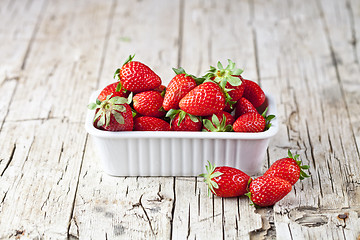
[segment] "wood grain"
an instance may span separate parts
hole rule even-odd
[[[62,1],[58,0],[20,1],[2,0],[0,4],[0,196],[0,239],[358,239],[360,235],[360,95],[360,46],[360,2],[356,0],[275,1],[255,0],[228,1],[180,0],[172,1],[160,0]],[[104,173],[92,139],[87,135],[83,126],[88,98],[93,91],[114,81],[113,73],[129,55],[136,53],[136,59],[146,63],[159,74],[165,86],[174,75],[172,67],[183,67],[190,73],[200,76],[220,60],[224,65],[229,58],[245,70],[243,76],[257,82],[276,98],[280,132],[270,142],[263,171],[275,160],[286,156],[288,148],[299,155],[304,164],[310,165],[310,178],[296,184],[290,194],[273,207],[255,209],[246,197],[224,199],[207,195],[206,184],[198,177],[112,177]]]

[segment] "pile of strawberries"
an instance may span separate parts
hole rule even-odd
[[[89,109],[96,110],[94,120],[94,126],[100,130],[111,131],[198,131],[224,132],[228,131],[243,132],[261,132],[267,130],[270,126],[270,120],[275,116],[271,115],[266,116],[265,94],[258,84],[254,82],[241,78],[242,69],[235,68],[235,64],[230,60],[225,69],[219,61],[216,68],[211,66],[209,71],[204,76],[200,78],[187,74],[182,68],[173,69],[176,74],[167,87],[163,85],[159,76],[146,65],[137,61],[133,61],[134,56],[130,56],[122,67],[116,70],[114,78],[118,77],[119,81],[114,82],[103,89],[94,103],[88,105]]]
[[[299,155],[294,155],[288,150],[288,157],[280,159],[274,162],[266,172],[261,176],[253,180],[250,176],[238,169],[226,166],[216,167],[212,165],[206,166],[207,174],[200,174],[208,185],[209,189],[209,196],[211,192],[217,196],[222,197],[236,197],[244,195],[247,195],[255,206],[262,207],[272,206],[283,198],[292,190],[292,186],[300,179],[301,180],[310,176],[302,170],[310,168],[308,165],[302,165],[302,161],[298,160]]]

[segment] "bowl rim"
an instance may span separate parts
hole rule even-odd
[[[94,110],[88,109],[86,114],[85,127],[86,131],[91,135],[96,137],[110,139],[123,139],[146,138],[166,139],[170,138],[193,139],[228,139],[251,140],[267,139],[273,137],[278,131],[278,120],[275,101],[272,95],[264,91],[266,97],[268,102],[268,115],[275,115],[276,117],[271,120],[271,127],[267,130],[263,132],[255,133],[224,132],[210,132],[172,131],[123,131],[117,132],[105,131],[97,129],[93,125]],[[101,91],[102,90],[97,90],[92,93],[89,100],[89,103],[94,102]]]

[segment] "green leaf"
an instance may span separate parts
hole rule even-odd
[[[220,172],[215,172],[211,174],[211,178],[215,178],[220,176],[224,174]]]
[[[182,74],[186,74],[185,70],[181,67],[177,68],[179,69],[173,68],[172,68],[176,75]]]
[[[120,74],[120,68],[119,68],[117,69],[116,70],[114,74],[114,77],[113,78],[115,79],[117,75],[120,80],[119,72]]]
[[[102,114],[101,115],[101,116],[99,120],[97,125],[100,126],[104,126],[105,124],[105,113],[104,113]]]
[[[227,82],[229,82],[229,84],[235,87],[236,86],[240,86],[242,82],[240,78],[232,76],[228,76],[227,78]]]
[[[120,81],[117,86],[115,91],[118,92],[120,92],[122,89],[122,85]]]
[[[129,56],[122,66],[123,66],[134,59],[135,55],[135,54],[131,56],[130,54]]]
[[[214,126],[212,122],[213,121],[211,121],[208,119],[203,119],[203,124],[206,129],[204,130],[206,131],[215,132],[217,130]]]
[[[133,92],[130,92],[129,96],[127,98],[127,102],[126,103],[130,105],[132,103],[133,97]]]
[[[299,167],[302,169],[309,169],[311,167],[307,165],[303,165]]]
[[[123,115],[117,112],[113,113],[113,115],[116,120],[119,124],[124,124],[125,123],[124,118],[125,117],[121,116]]]
[[[105,125],[106,127],[109,126],[110,123],[111,113],[110,111],[106,111],[105,114],[105,118],[106,116],[105,121]]]
[[[96,111],[98,112],[96,113],[94,118],[94,122],[102,115],[103,111],[99,110],[100,111]]]
[[[223,68],[224,70],[223,66],[219,60],[217,64],[218,69],[222,70]]]
[[[181,111],[178,109],[171,109],[166,113],[165,117],[168,117],[172,119]]]
[[[90,105],[89,103],[87,107],[89,108],[87,109],[94,110],[96,109],[98,105],[94,103],[90,103]]]
[[[116,96],[112,98],[111,98],[109,102],[113,103],[114,104],[123,104],[127,103],[128,99],[123,97]]]
[[[232,75],[238,76],[242,74],[243,72],[243,70],[241,69],[234,69],[236,70],[232,71]]]
[[[200,121],[199,118],[191,114],[187,113],[187,114],[191,120],[191,121],[195,122],[195,123]]]
[[[212,117],[212,121],[215,126],[220,126],[220,122],[219,119],[216,114],[213,114]]]
[[[123,105],[115,105],[114,104],[113,109],[119,112],[126,112],[126,107]]]

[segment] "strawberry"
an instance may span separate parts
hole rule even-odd
[[[171,109],[171,110],[167,112],[166,117],[170,117],[171,119],[170,125],[172,131],[200,131],[202,127],[202,123],[199,117],[189,114],[181,110],[179,110]]]
[[[163,111],[162,106],[163,102],[163,98],[160,92],[156,91],[144,91],[146,92],[137,93],[133,98],[133,106],[136,111],[140,114],[146,116],[158,117],[162,117],[165,116],[165,111]]]
[[[201,174],[198,176],[204,177],[204,182],[208,183],[208,195],[211,192],[217,196],[222,197],[235,197],[243,195],[248,192],[247,191],[248,184],[251,178],[246,174],[240,170],[235,168],[229,167],[228,166],[216,167],[209,162],[208,161],[209,166],[206,166],[207,174]]]
[[[124,88],[129,91],[136,93],[151,90],[157,88],[161,85],[161,81],[160,77],[147,66],[140,62],[136,61],[132,61],[135,55],[131,56],[131,54],[121,68],[116,70],[114,77],[118,76],[120,81],[117,90]]]
[[[108,95],[106,99],[101,102],[101,101],[97,99],[96,103],[89,103],[88,108],[92,110],[97,110],[94,119],[94,126],[99,129],[109,131],[131,131],[133,128],[133,120],[132,111],[128,103],[128,99],[121,97],[117,96],[113,97],[112,95]]]
[[[228,132],[233,130],[232,128],[232,124],[233,124],[235,120],[233,116],[229,113],[225,111],[221,111],[221,112],[214,114],[203,119],[203,130],[201,131],[214,132]]]
[[[265,94],[259,85],[255,82],[249,80],[243,79],[244,84],[245,82],[245,87],[243,95],[243,97],[250,101],[253,105],[256,108],[260,106],[264,103],[266,97]]]
[[[180,100],[179,107],[184,111],[190,114],[197,116],[208,116],[219,112],[224,109],[225,105],[225,98],[224,94],[218,84],[208,81],[199,85],[193,89],[188,93]]]
[[[235,106],[235,117],[236,119],[240,116],[246,113],[251,112],[258,113],[256,108],[252,105],[250,101],[243,97],[239,100],[238,100]]]
[[[307,177],[309,177],[309,175],[304,172],[303,169],[309,169],[309,165],[302,165],[302,161],[296,160],[299,156],[297,153],[294,157],[292,154],[289,149],[288,151],[288,156],[289,157],[280,159],[274,162],[270,167],[265,173],[264,176],[274,177],[278,177],[283,179],[287,181],[292,185],[294,185],[299,179],[302,180]]]
[[[205,76],[208,79],[210,79],[216,82],[223,88],[226,95],[227,102],[231,101],[231,105],[232,104],[241,98],[243,94],[245,86],[242,82],[243,78],[239,75],[244,71],[241,69],[235,68],[235,63],[228,59],[228,64],[226,68],[224,68],[220,61],[219,63],[218,61],[217,68],[210,66],[210,70],[208,72]]]
[[[283,179],[277,177],[273,177],[261,176],[251,181],[249,188],[249,193],[245,194],[248,196],[255,206],[262,207],[272,206],[286,196],[292,189],[292,185],[287,181]]]
[[[121,91],[116,91],[116,90],[118,83],[119,82],[114,82],[114,83],[107,85],[100,93],[97,99],[101,100],[99,101],[104,101],[107,97],[107,96],[112,94],[112,98],[113,97],[117,96],[127,98],[129,96],[129,92],[125,90]]]
[[[171,109],[179,109],[179,103],[181,99],[182,98],[190,91],[197,86],[199,81],[201,81],[200,79],[188,74],[181,68],[177,69],[173,68],[174,72],[177,74],[170,82],[167,88],[164,96],[164,100],[163,107],[165,111],[169,111]]]
[[[261,115],[257,113],[251,112],[242,115],[234,122],[233,126],[233,130],[236,132],[261,132],[265,130],[266,124],[266,119]]]
[[[170,131],[170,124],[167,122],[161,119],[153,117],[146,116],[142,116],[134,119],[134,130],[137,131]]]

